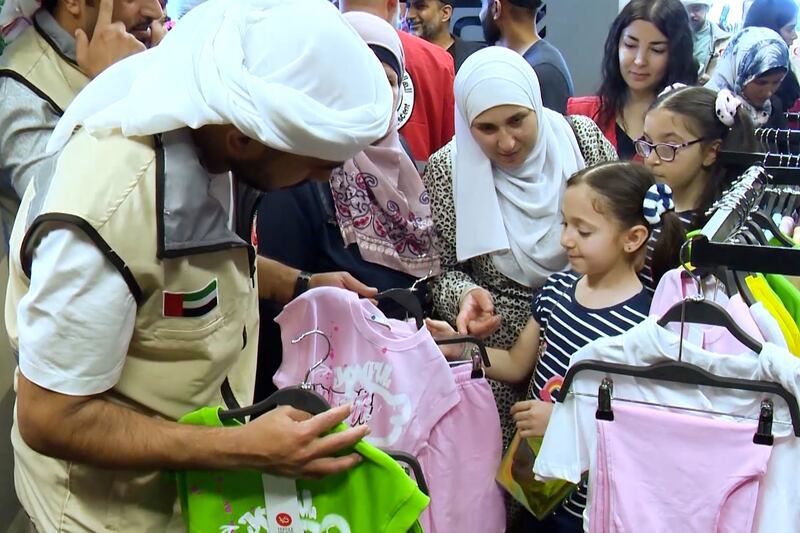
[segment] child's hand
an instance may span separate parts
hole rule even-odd
[[[433,338],[437,339],[440,338],[449,338],[457,335],[457,332],[448,322],[426,318],[425,323]]]
[[[448,323],[444,321],[434,320],[427,318],[425,320],[426,326],[434,339],[441,339],[453,337],[457,335],[457,331]],[[455,360],[460,359],[464,351],[464,344],[457,344],[455,345],[444,345],[439,347],[445,357],[449,360]]]
[[[540,437],[544,435],[546,429],[552,412],[553,406],[552,402],[545,402],[537,400],[529,400],[518,402],[511,408],[510,412],[516,424],[516,428],[520,433],[521,437],[527,438],[532,437]]]

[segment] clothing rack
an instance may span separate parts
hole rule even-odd
[[[756,128],[754,131],[754,135],[761,144],[762,148],[772,152],[776,152],[786,154],[796,154],[800,153],[800,130],[796,129],[757,128]]]
[[[729,241],[743,225],[751,211],[759,206],[767,186],[775,181],[759,166],[751,166],[709,210],[710,217],[698,236],[693,239],[690,248],[690,260],[695,267],[712,268],[723,266],[731,270],[792,275],[800,275],[800,257],[798,250],[784,247],[735,243]]]
[[[729,175],[737,175],[754,165],[760,166],[769,177],[769,182],[773,184],[792,185],[800,185],[800,154],[788,154],[756,152],[747,152],[723,150],[718,153],[718,162],[729,170]]]

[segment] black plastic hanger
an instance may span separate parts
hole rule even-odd
[[[383,451],[399,463],[403,463],[407,465],[413,473],[418,487],[425,495],[429,495],[429,489],[425,479],[423,471],[417,459],[412,455],[406,452],[395,450],[384,449]]]
[[[673,361],[662,362],[647,366],[626,365],[595,360],[585,360],[573,364],[568,370],[557,398],[557,402],[563,402],[577,374],[587,371],[596,371],[610,374],[623,375],[641,379],[647,379],[693,385],[709,386],[719,388],[774,394],[781,397],[788,406],[795,437],[800,437],[800,411],[795,397],[778,383],[717,376],[703,369],[688,363]]]
[[[781,245],[788,247],[794,247],[794,242],[785,235],[769,215],[761,211],[755,211],[750,214],[750,218],[763,230],[769,230]]]
[[[476,337],[466,335],[468,336],[458,336],[439,339],[434,339],[435,343],[441,346],[448,345],[463,344],[461,343],[472,344],[477,346],[484,367],[491,367],[491,365],[485,345],[485,343],[480,339]]]
[[[417,329],[421,329],[424,324],[424,315],[422,307],[416,294],[416,289],[412,288],[410,289],[392,288],[377,294],[374,299],[378,301],[387,300],[393,301],[407,311],[409,315],[415,319]]]
[[[757,353],[761,353],[762,345],[743,330],[729,314],[718,304],[710,300],[687,298],[673,305],[657,322],[659,326],[664,327],[669,323],[682,321],[690,323],[725,327],[736,339],[749,349]]]
[[[313,386],[309,382],[312,372],[326,361],[331,351],[330,339],[321,330],[313,330],[291,340],[292,344],[296,344],[308,336],[314,334],[322,336],[327,343],[327,351],[324,357],[313,365],[307,372],[301,384],[280,389],[261,401],[246,407],[221,411],[219,415],[220,421],[236,419],[243,421],[247,416],[256,417],[282,405],[287,405],[314,415],[320,414],[330,409],[330,404],[320,395],[313,390]]]

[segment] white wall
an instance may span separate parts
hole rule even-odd
[[[561,51],[571,72],[577,96],[594,94],[599,87],[604,44],[611,24],[626,0],[550,0],[547,4],[547,14],[542,22],[547,28],[546,39]]]

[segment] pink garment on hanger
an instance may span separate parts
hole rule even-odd
[[[696,283],[681,269],[674,269],[665,273],[658,285],[651,303],[650,315],[662,316],[670,308],[684,298],[697,294]],[[749,349],[738,341],[724,326],[709,326],[685,323],[683,338],[711,352],[729,354],[752,353]],[[749,335],[760,342],[764,342],[764,338],[744,302],[738,294],[728,299],[723,289],[713,285],[705,288],[705,296],[721,305],[741,328]],[[680,323],[672,323],[666,327],[676,334],[680,334]]]
[[[347,422],[353,425],[369,424],[372,433],[365,439],[377,447],[395,449],[416,455],[424,446],[438,421],[459,402],[460,396],[448,364],[426,328],[416,330],[413,324],[387,318],[368,300],[359,298],[355,293],[342,289],[325,287],[309,290],[291,302],[275,320],[280,325],[283,349],[282,363],[272,380],[278,388],[300,384],[309,369],[325,355],[327,346],[324,338],[314,334],[295,344],[290,341],[306,332],[316,329],[323,331],[331,341],[332,349],[329,358],[312,373],[310,380],[316,390],[333,405],[353,404],[353,412]]]
[[[419,519],[425,533],[449,533],[458,532],[481,533],[497,533],[505,530],[506,520],[504,493],[495,480],[502,458],[502,437],[499,417],[493,393],[485,378],[471,378],[472,364],[466,364],[451,369],[461,397],[459,403],[444,415],[435,427],[428,443],[418,456],[430,490],[431,503]]]
[[[748,533],[752,531],[760,487],[773,447],[752,443],[756,427],[755,423],[740,423],[613,402],[614,421],[597,421],[597,465],[590,475],[590,489],[593,493],[589,517],[589,533],[675,533]]]

